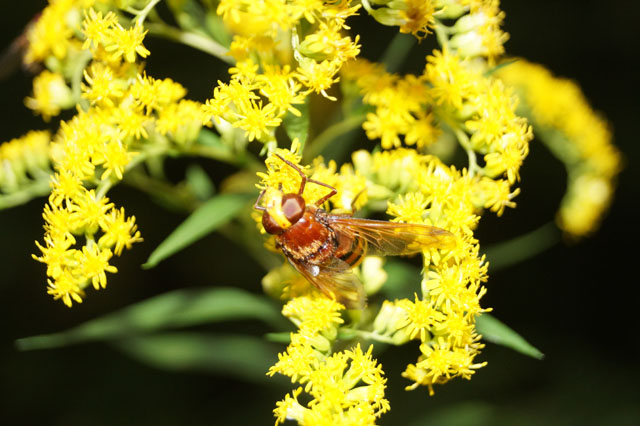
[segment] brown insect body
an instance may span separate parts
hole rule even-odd
[[[296,166],[278,155],[280,159],[300,173],[302,181],[298,194],[284,194],[282,198],[281,210],[290,225],[283,228],[264,207],[258,205],[265,192],[263,190],[255,205],[256,209],[263,211],[262,222],[266,232],[275,235],[276,243],[290,263],[310,282],[328,296],[350,308],[362,309],[366,300],[362,284],[352,269],[360,262],[365,255],[404,255],[417,253],[429,248],[449,248],[455,245],[455,237],[448,231],[438,228],[424,225],[399,223],[357,218],[347,215],[333,215],[318,207],[336,193],[335,187],[310,179]],[[328,188],[332,191],[312,205],[307,205],[301,195],[307,182],[311,182]]]

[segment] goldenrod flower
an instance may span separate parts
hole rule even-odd
[[[177,144],[186,144],[187,142],[195,140],[202,126],[202,122],[209,119],[204,117],[203,109],[203,105],[194,101],[183,99],[177,102],[173,102],[162,108],[155,122],[156,126],[155,128],[161,135],[169,135]]]
[[[123,208],[117,208],[105,194],[110,186],[123,178],[129,166],[134,163],[151,136],[166,135],[173,137],[176,145],[194,140],[204,120],[201,105],[182,100],[186,90],[179,84],[169,79],[155,79],[143,73],[141,64],[135,63],[138,57],[145,57],[149,53],[142,44],[145,34],[139,19],[130,29],[123,29],[114,13],[109,12],[105,15],[92,9],[84,14],[85,18],[82,28],[85,48],[89,48],[94,58],[86,67],[83,73],[87,84],[81,86],[83,96],[91,105],[79,109],[74,117],[61,123],[51,151],[55,172],[51,179],[51,194],[43,215],[45,222],[44,244],[37,244],[43,255],[35,258],[46,264],[49,281],[49,293],[69,306],[82,300],[86,287],[90,285],[97,289],[106,287],[108,273],[114,273],[118,270],[110,264],[113,255],[120,255],[134,243],[142,240],[133,217],[126,217]],[[27,100],[51,116],[58,112],[41,106],[49,104],[39,90],[34,90],[34,100]],[[55,78],[56,83],[68,89],[62,77],[46,72],[34,82],[37,89],[42,80]],[[45,93],[59,102],[55,89]],[[67,11],[81,5],[68,3]]]
[[[368,12],[380,23],[389,26],[398,26],[401,33],[411,34],[419,39],[423,39],[431,30],[435,25],[434,13],[436,13],[435,1],[429,0],[402,0],[390,2],[382,1],[371,0],[363,2]],[[384,7],[374,8],[368,5],[369,2],[375,4],[379,3]]]
[[[123,208],[118,209],[112,209],[100,219],[100,227],[104,234],[100,238],[97,245],[102,248],[114,248],[114,254],[119,256],[124,248],[130,249],[132,244],[136,242],[143,241],[135,223],[135,217],[126,217]]]
[[[612,199],[616,178],[622,167],[621,155],[612,143],[612,134],[606,121],[593,111],[577,85],[569,80],[555,77],[542,66],[530,63],[522,59],[518,60],[498,71],[498,75],[507,83],[517,88],[522,94],[531,118],[542,136],[541,138],[566,165],[568,169],[568,187],[556,219],[558,224],[568,235],[579,237],[593,232],[598,226]]]
[[[362,281],[370,305],[361,310],[351,310],[320,292],[285,262],[270,270],[261,282],[266,293],[285,302],[282,312],[297,328],[267,374],[289,376],[294,388],[275,407],[276,425],[292,419],[302,426],[373,425],[391,408],[385,396],[386,380],[381,366],[373,357],[373,345],[363,350],[360,342],[367,340],[397,345],[415,341],[416,355],[402,375],[410,381],[407,390],[426,385],[428,391],[457,377],[467,379],[487,363],[476,361],[484,346],[476,329],[476,318],[491,309],[482,305],[489,268],[474,232],[487,209],[499,216],[515,206],[521,167],[529,153],[533,127],[515,110],[523,93],[523,105],[554,152],[569,165],[569,187],[557,220],[570,235],[583,235],[594,228],[611,199],[615,178],[620,169],[620,155],[611,144],[608,124],[592,112],[576,86],[524,61],[497,69],[493,67],[509,35],[500,29],[505,16],[496,0],[337,0],[223,0],[201,4],[210,14],[206,30],[196,28],[200,21],[190,22],[188,31],[166,26],[152,10],[158,1],[49,0],[49,5],[28,32],[27,63],[41,60],[48,69],[34,79],[33,95],[24,102],[46,120],[75,105],[76,115],[61,122],[53,140],[47,132],[31,133],[0,146],[0,201],[46,179],[52,188],[43,212],[44,234],[33,257],[46,265],[48,293],[68,306],[82,302],[87,288],[104,289],[117,269],[112,260],[142,240],[135,218],[111,201],[108,192],[142,162],[157,157],[201,154],[224,160],[236,154],[254,170],[255,161],[245,152],[247,143],[260,141],[266,169],[258,173],[262,207],[283,229],[291,225],[281,206],[284,194],[298,193],[305,176],[310,179],[300,194],[308,205],[314,205],[334,188],[336,193],[319,207],[335,214],[386,212],[396,222],[433,226],[452,233],[451,243],[423,249],[420,285],[394,300],[383,300],[388,275],[383,258],[363,255],[351,271]],[[228,68],[229,80],[214,85],[211,98],[202,103],[185,99],[186,88],[171,79],[147,76],[143,60],[151,53],[143,44],[148,31],[168,36],[236,63]],[[421,39],[434,32],[439,45],[425,60],[423,71],[417,75],[386,72],[384,65],[359,59],[361,35],[351,33],[348,20],[362,8],[379,22]],[[344,125],[339,123],[314,141],[313,135],[321,121],[298,133],[298,125],[307,125],[316,94],[332,101],[345,100],[343,108],[349,126],[357,105],[364,105],[362,128],[376,149],[351,153],[351,161],[341,165],[318,156],[303,163],[303,145],[322,147],[321,139]],[[448,165],[456,142],[469,160],[465,165]],[[285,133],[292,139],[289,149],[277,147]],[[220,138],[202,132],[202,126],[214,127]],[[258,212],[253,213],[258,229],[264,232]],[[182,2],[177,1],[169,9],[178,11]],[[151,180],[156,171],[148,161]],[[265,245],[275,250],[273,237]]]
[[[126,81],[116,77],[112,68],[100,63],[95,63],[83,72],[88,85],[82,84],[83,97],[89,100],[92,104],[107,107],[112,107],[124,96],[127,85]]]
[[[469,14],[463,16],[458,19],[452,30],[454,34],[450,41],[450,47],[456,49],[458,54],[464,57],[469,57],[484,56],[488,58],[489,63],[493,64],[495,59],[504,53],[504,44],[508,39],[510,35],[502,31],[500,27],[505,16],[504,12],[500,10],[498,0],[469,1]]]
[[[9,193],[17,190],[23,185],[36,179],[47,177],[50,172],[51,150],[51,136],[48,131],[31,131],[22,136],[0,144],[0,198],[2,193]]]
[[[111,31],[117,26],[118,22],[116,15],[110,11],[103,16],[101,11],[96,11],[92,8],[85,12],[85,18],[82,25],[82,29],[85,40],[82,47],[86,49],[93,46],[95,48],[100,44],[104,45],[108,43]]]
[[[80,274],[87,279],[90,280],[96,290],[106,287],[106,272],[114,273],[118,271],[116,268],[108,263],[113,253],[109,249],[101,250],[95,245],[84,246],[81,253],[78,253],[77,260],[81,266],[80,270]]]
[[[237,112],[238,120],[233,123],[235,127],[245,130],[248,140],[251,141],[257,138],[262,140],[270,138],[277,126],[281,123],[281,119],[276,116],[277,112],[275,105],[271,103],[263,106],[262,101],[257,102],[243,103]]]
[[[26,106],[42,116],[45,121],[49,121],[51,117],[57,116],[62,109],[72,107],[72,99],[71,90],[67,85],[62,75],[58,73],[53,73],[45,70],[36,77],[33,81],[33,97],[28,97],[24,100]]]
[[[27,38],[29,42],[27,51],[24,59],[26,64],[45,60],[50,54],[59,59],[63,59],[74,44],[72,39],[73,35],[73,30],[69,23],[77,12],[75,0],[49,0],[49,5],[44,9],[31,28],[27,31]]]
[[[306,297],[292,299],[283,309],[283,314],[291,319],[300,329],[297,333],[292,334],[291,342],[286,352],[279,355],[279,360],[269,371],[269,376],[278,373],[291,377],[292,382],[303,385],[285,396],[284,400],[278,403],[274,413],[277,419],[276,424],[282,423],[286,419],[294,419],[303,425],[345,425],[350,424],[373,425],[377,417],[389,410],[389,403],[384,397],[385,381],[381,367],[371,356],[372,346],[364,353],[358,344],[351,350],[329,354],[331,349],[330,341],[335,339],[337,326],[343,322],[339,313],[345,307],[334,301],[326,298]],[[297,400],[303,390],[312,400],[304,406]]]
[[[142,43],[147,32],[143,28],[137,20],[135,25],[128,29],[124,29],[120,24],[116,24],[105,43],[105,51],[112,53],[111,60],[119,59],[120,57],[124,58],[127,62],[132,63],[136,61],[136,55],[143,58],[147,57],[150,53]]]

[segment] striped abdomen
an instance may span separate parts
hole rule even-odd
[[[364,238],[360,238],[355,236],[348,236],[344,234],[337,234],[338,245],[335,256],[349,265],[353,267],[357,266],[361,262],[367,251],[368,242]]]

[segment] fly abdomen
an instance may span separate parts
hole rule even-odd
[[[362,260],[366,252],[367,247],[368,243],[365,239],[361,238],[354,238],[350,249],[343,254],[340,255],[339,258],[348,264],[353,267],[357,266]]]

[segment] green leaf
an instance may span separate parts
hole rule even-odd
[[[416,38],[408,34],[397,33],[386,48],[381,58],[380,62],[384,64],[387,71],[392,73],[400,71],[401,68],[416,42]]]
[[[486,71],[485,70],[484,76],[487,77],[491,75],[496,72],[502,68],[510,65],[518,61],[518,59],[512,59],[501,63]]]
[[[132,338],[116,342],[114,346],[123,352],[145,364],[166,370],[183,372],[190,371],[220,373],[228,376],[237,377],[253,382],[264,384],[271,380],[266,374],[270,366],[277,361],[277,346],[269,343],[257,337],[237,335],[214,335],[191,332],[180,332]]]
[[[483,337],[483,339],[493,343],[505,346],[523,354],[538,359],[542,359],[545,355],[529,343],[522,337],[508,326],[489,314],[484,313],[476,318],[476,328]]]
[[[493,272],[503,269],[531,258],[547,250],[559,242],[559,233],[557,228],[552,221],[530,232],[513,238],[509,240],[492,245],[486,248],[485,253],[489,262],[490,271]]]
[[[265,296],[255,295],[244,290],[233,288],[207,288],[205,289],[189,289],[174,291],[151,298],[107,315],[86,322],[66,331],[24,338],[16,341],[17,348],[23,350],[46,349],[84,342],[110,340],[133,336],[137,336],[165,329],[170,329],[231,320],[261,320],[277,330],[285,329],[290,325],[280,314],[280,308]]]
[[[205,21],[208,32],[212,34],[213,38],[219,43],[228,49],[232,40],[232,35],[229,31],[222,18],[215,13],[215,7],[213,10],[209,9],[205,17]]]
[[[232,146],[228,144],[217,134],[205,128],[201,128],[201,129],[194,144],[189,145],[186,150],[189,154],[231,163],[234,164],[238,164],[243,162],[243,155],[235,152]]]
[[[309,102],[307,97],[304,103],[293,106],[302,113],[299,117],[293,114],[289,111],[282,121],[287,134],[292,141],[296,138],[298,138],[301,146],[300,148],[300,152],[304,152],[304,147],[308,137],[309,127]]]
[[[382,291],[391,299],[406,297],[413,298],[413,293],[420,292],[421,273],[419,268],[403,261],[390,258],[387,258],[383,269],[388,273],[388,278],[384,286]]]
[[[491,424],[496,412],[496,408],[484,402],[462,402],[439,407],[432,410],[426,415],[421,417],[416,421],[410,423],[410,426],[481,426]]]
[[[287,331],[288,332],[274,332],[265,334],[266,341],[267,340],[276,343],[289,344],[291,341],[291,332]]]
[[[231,149],[221,141],[222,140],[219,135],[203,127],[198,135],[197,140],[198,144],[204,145],[209,147],[213,147],[221,150],[222,151],[228,151]]]
[[[246,203],[252,196],[245,194],[222,194],[216,196],[204,203],[195,211],[182,223],[152,252],[147,261],[142,267],[146,269],[154,267],[163,260],[169,257],[193,243],[228,222],[239,213]]]
[[[198,199],[203,200],[209,199],[215,192],[215,187],[208,175],[203,169],[202,167],[196,164],[192,164],[187,167],[186,172],[186,180],[187,184]]]
[[[198,2],[194,0],[170,0],[167,2],[178,24],[182,29],[197,32],[201,32],[205,26],[203,17],[205,14],[204,10]]]

